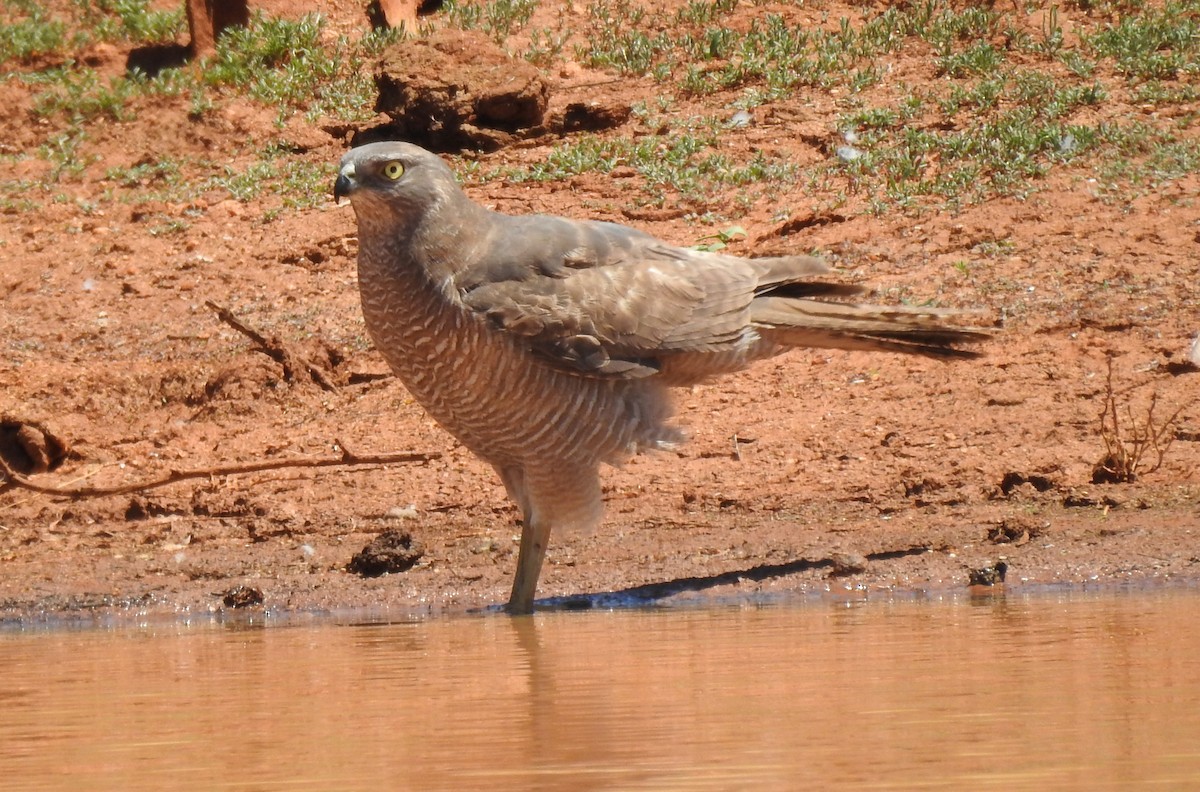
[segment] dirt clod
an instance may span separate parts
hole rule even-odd
[[[374,76],[379,91],[376,109],[390,117],[390,131],[398,137],[437,151],[453,151],[465,149],[494,150],[544,122],[550,94],[549,85],[537,69],[523,61],[512,59],[489,38],[477,32],[442,29],[423,39],[401,41],[386,52]]]
[[[1023,485],[1029,485],[1035,491],[1039,493],[1048,491],[1054,487],[1054,481],[1048,476],[1040,474],[1027,474],[1011,471],[1004,475],[1000,484],[1000,488],[1003,494],[1007,496],[1011,494]]]
[[[835,577],[851,576],[865,572],[869,562],[867,558],[859,553],[849,552],[835,552],[830,555],[831,568],[830,576]]]
[[[976,569],[968,570],[969,585],[989,587],[1003,584],[1008,570],[1008,564],[1003,561],[999,561],[993,565]]]
[[[1045,525],[1030,518],[1014,516],[1002,520],[988,528],[987,540],[995,544],[1012,544],[1018,546],[1022,545],[1043,534],[1045,529]]]
[[[424,553],[424,547],[408,533],[400,531],[385,531],[373,540],[351,559],[346,568],[348,572],[365,577],[377,577],[387,574],[407,571],[414,566]]]
[[[23,474],[35,474],[48,472],[60,466],[69,453],[69,445],[43,424],[4,415],[0,420],[0,459],[14,471]]]
[[[228,608],[236,609],[262,605],[265,600],[263,592],[259,589],[251,586],[239,585],[228,590],[221,595],[223,605]]]

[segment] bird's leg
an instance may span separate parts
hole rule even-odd
[[[522,511],[523,525],[515,578],[507,609],[511,615],[532,613],[537,585],[553,526],[588,530],[599,523],[603,509],[598,467],[596,463],[571,463],[556,460],[553,467],[531,469],[527,467],[497,467],[508,493]]]
[[[516,574],[507,609],[510,614],[521,615],[532,613],[535,591],[551,533],[551,525],[548,521],[531,514],[525,517],[520,543]]]
[[[545,527],[540,530],[534,528],[534,515],[522,468],[496,466],[509,497],[516,503],[521,514],[522,530],[516,574],[512,591],[507,607],[510,614],[518,615],[531,613],[538,580],[551,533],[548,521],[542,521]]]

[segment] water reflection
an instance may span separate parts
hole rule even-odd
[[[543,614],[528,620],[489,616],[389,625],[171,627],[0,636],[0,787],[20,789],[294,789],[533,790],[1058,789],[1200,788],[1200,592],[1186,590],[1137,595],[967,599],[773,607]]]

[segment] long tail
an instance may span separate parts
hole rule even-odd
[[[754,299],[751,305],[751,320],[765,339],[787,346],[895,352],[942,358],[974,358],[980,355],[978,351],[960,348],[960,345],[979,343],[992,337],[986,330],[952,324],[953,319],[969,316],[969,312],[910,306],[877,306],[768,294]]]

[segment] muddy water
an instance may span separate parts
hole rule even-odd
[[[480,615],[400,624],[180,625],[0,633],[0,788],[83,790],[458,790],[1135,789],[1200,789],[1200,590],[1116,594],[1050,594],[1001,598],[812,603],[794,606],[544,613],[529,620]]]

